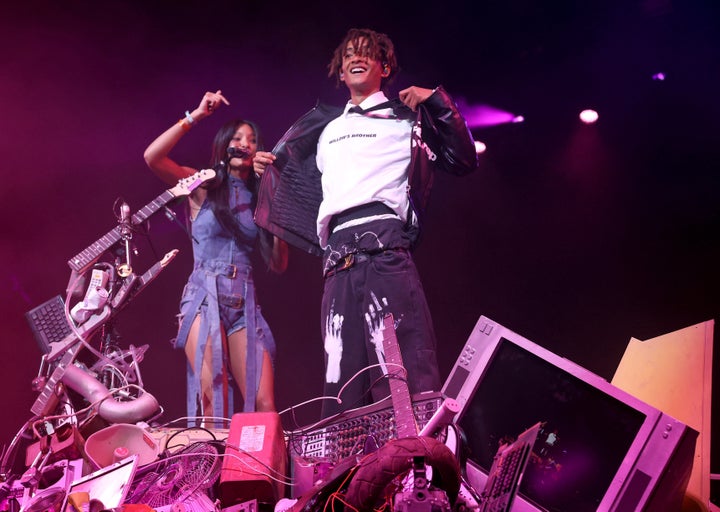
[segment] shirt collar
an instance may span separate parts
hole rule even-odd
[[[363,102],[358,105],[363,109],[367,109],[384,102],[389,101],[383,91],[378,91],[367,97]],[[344,114],[347,115],[349,109],[355,106],[351,101],[348,101],[346,105],[344,110]]]

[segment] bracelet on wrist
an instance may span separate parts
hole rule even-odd
[[[195,122],[195,120],[192,116],[189,111],[186,110],[185,113],[185,119],[187,120],[188,124],[192,126]]]
[[[177,122],[177,124],[186,132],[190,130],[192,126],[184,117]]]

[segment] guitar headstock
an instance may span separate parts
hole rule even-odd
[[[174,187],[168,190],[176,197],[190,194],[191,192],[204,183],[212,179],[216,176],[215,170],[207,168],[209,169],[203,169],[188,177],[180,180]]]
[[[178,249],[174,249],[172,250],[166,254],[164,256],[160,262],[160,266],[164,268],[165,267],[173,260],[179,251]]]

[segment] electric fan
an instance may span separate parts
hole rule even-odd
[[[206,512],[214,507],[205,492],[218,480],[221,469],[219,452],[214,444],[206,442],[198,442],[170,455],[166,458],[145,466],[133,483],[125,503],[144,504],[159,510],[163,507],[179,503],[184,504],[189,512],[196,510]],[[194,505],[201,507],[196,509]]]

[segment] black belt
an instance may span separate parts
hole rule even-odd
[[[333,268],[326,272],[325,277],[328,277],[339,272],[346,270],[358,264],[363,263],[369,260],[374,256],[387,253],[392,251],[397,252],[406,252],[406,249],[397,248],[399,249],[390,249],[382,250],[370,253],[364,252],[351,253],[338,260]]]
[[[331,217],[329,224],[329,231],[333,232],[336,227],[352,220],[354,220],[377,215],[390,214],[395,215],[395,213],[390,207],[379,201],[369,203],[350,208]]]
[[[366,253],[352,253],[347,255],[338,261],[336,265],[325,274],[326,278],[338,272],[346,270],[354,266],[355,264],[362,263],[369,260],[370,255]]]

